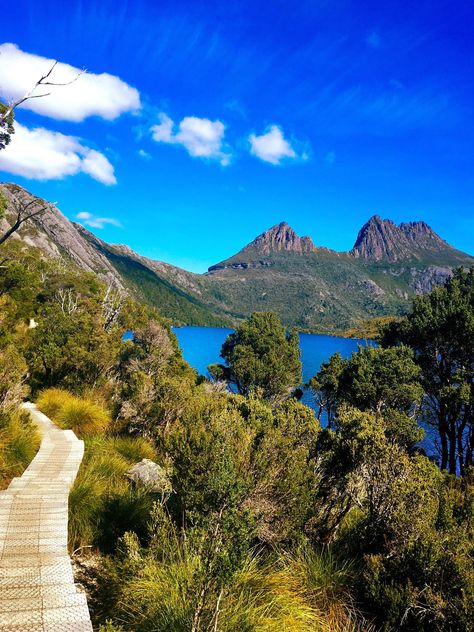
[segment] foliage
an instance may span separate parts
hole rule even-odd
[[[341,334],[343,337],[350,338],[355,338],[367,340],[378,340],[386,326],[392,322],[397,321],[400,317],[392,316],[379,316],[362,321],[344,330]]]
[[[196,613],[199,607],[200,595],[196,588],[206,567],[201,548],[181,531],[177,531],[160,507],[155,507],[150,546],[146,549],[141,548],[134,534],[126,534],[120,544],[116,558],[108,562],[99,583],[99,592],[105,605],[102,617],[113,616],[114,621],[128,629],[170,632],[203,629],[214,629],[223,632],[276,632],[282,630],[301,632],[313,630],[337,632],[363,630],[371,630],[369,625],[362,627],[362,621],[354,610],[347,588],[352,580],[347,568],[339,565],[331,556],[325,553],[319,555],[306,549],[289,556],[277,555],[266,561],[259,555],[247,554],[237,571],[211,590],[196,622]]]
[[[474,267],[469,271],[458,270],[443,288],[437,288],[429,295],[418,297],[414,302],[412,311],[404,319],[388,326],[382,341],[383,346],[406,344],[413,348],[416,361],[421,370],[421,382],[426,394],[424,402],[424,416],[437,429],[440,445],[441,467],[455,474],[459,471],[463,472],[474,465]]]
[[[217,379],[223,378],[236,385],[239,393],[246,395],[259,389],[263,397],[272,402],[278,402],[287,397],[301,382],[301,366],[299,342],[296,332],[287,333],[276,315],[270,312],[253,313],[249,319],[237,327],[235,333],[230,334],[222,346],[221,354],[227,365],[214,365],[208,368]]]
[[[14,115],[12,110],[7,116],[7,114],[9,107],[6,103],[0,102],[0,150],[4,149],[11,141],[11,137],[15,130],[13,125],[14,119]]]
[[[142,439],[121,438],[102,436],[85,437],[85,454],[78,475],[70,493],[69,502],[69,545],[72,550],[82,547],[98,546],[106,552],[113,551],[118,538],[131,529],[144,536],[152,504],[152,497],[143,490],[132,488],[125,474],[131,466],[143,458],[155,458],[155,453],[151,445]]]
[[[39,447],[40,441],[39,435],[32,423],[28,414],[24,412],[20,412],[19,407],[28,390],[25,384],[27,370],[27,366],[24,358],[13,344],[7,344],[2,347],[0,343],[0,489],[6,488],[13,478],[21,475],[35,455]]]

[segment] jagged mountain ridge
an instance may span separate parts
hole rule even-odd
[[[443,251],[450,251],[454,257],[457,251],[442,239],[423,221],[397,224],[390,220],[384,219],[375,214],[360,230],[353,248],[350,252],[356,257],[360,257],[373,261],[387,260],[393,262],[409,259],[422,259],[428,254],[438,254]]]
[[[47,203],[48,211],[21,229],[18,236],[25,244],[39,248],[45,256],[68,259],[73,265],[97,274],[107,282],[124,288],[143,301],[159,308],[163,314],[179,324],[210,325],[231,325],[257,310],[272,310],[278,312],[285,324],[309,331],[331,332],[352,325],[371,316],[396,315],[406,310],[413,296],[427,291],[447,278],[454,266],[474,264],[474,258],[453,248],[438,236],[423,222],[397,225],[376,215],[362,228],[351,251],[342,253],[315,246],[310,237],[301,237],[284,221],[263,233],[232,257],[214,266],[205,274],[195,274],[168,264],[142,257],[127,246],[108,244],[83,227],[70,221],[53,205]],[[30,199],[32,195],[17,185],[0,185],[0,189],[10,203],[15,196]],[[3,227],[13,220],[11,208],[3,221]]]

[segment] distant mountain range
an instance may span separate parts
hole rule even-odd
[[[23,227],[18,236],[26,245],[39,248],[45,256],[65,259],[82,269],[96,274],[107,282],[123,288],[143,301],[156,307],[176,324],[231,326],[254,311],[270,310],[278,312],[285,324],[307,331],[332,332],[350,327],[367,318],[400,314],[407,310],[413,296],[429,291],[446,280],[456,266],[474,266],[474,257],[455,249],[442,239],[425,222],[396,223],[374,216],[361,228],[351,252],[338,252],[315,245],[310,237],[301,237],[285,222],[276,225],[263,233],[236,254],[210,267],[206,274],[195,274],[165,263],[142,257],[126,246],[108,244],[81,226],[68,220],[54,205],[48,203],[48,210]],[[16,184],[2,184],[0,190],[10,202],[14,197],[30,200],[33,196]],[[11,209],[0,223],[5,228],[14,216]]]

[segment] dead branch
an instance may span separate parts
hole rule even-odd
[[[83,74],[87,73],[86,69],[80,70],[72,80],[65,82],[57,82],[47,81],[51,75],[58,63],[57,61],[54,61],[53,65],[46,74],[42,76],[28,92],[21,98],[10,104],[4,112],[0,114],[0,123],[6,121],[16,108],[28,100],[35,98],[41,98],[52,95],[50,91],[43,94],[33,94],[39,86],[65,86],[74,83]]]
[[[47,208],[46,204],[40,207],[40,208],[31,212],[27,211],[37,203],[37,199],[34,198],[27,203],[22,201],[14,200],[13,204],[16,210],[16,220],[8,230],[4,234],[0,236],[0,246],[20,228],[23,223],[43,213]]]

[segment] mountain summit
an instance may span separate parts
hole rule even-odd
[[[421,259],[427,255],[431,255],[448,250],[456,252],[447,242],[443,240],[423,221],[404,223],[397,225],[392,220],[384,219],[375,214],[360,230],[353,248],[350,253],[358,258],[362,258],[373,261],[385,260],[391,262],[413,259]]]
[[[260,235],[244,249],[251,248],[265,255],[284,250],[298,253],[311,252],[315,250],[314,244],[311,238],[307,236],[299,237],[287,222],[281,222],[266,231]]]
[[[264,258],[276,253],[289,252],[300,254],[310,253],[317,250],[311,238],[307,236],[299,237],[292,227],[286,222],[280,222],[258,236],[235,255],[209,268],[209,272],[220,269],[233,268],[264,267],[270,265],[270,261]]]

